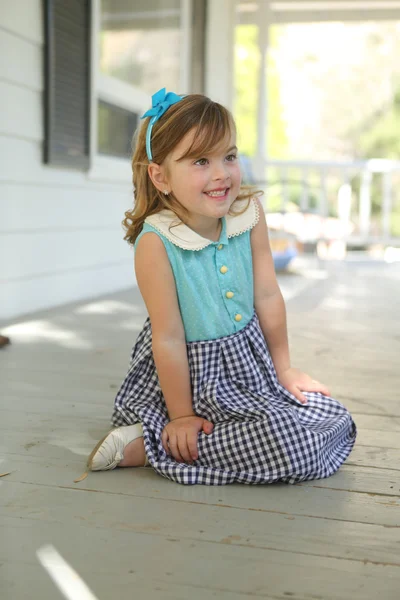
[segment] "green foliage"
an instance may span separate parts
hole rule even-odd
[[[286,123],[283,117],[283,112],[281,98],[281,90],[280,75],[274,50],[279,47],[279,37],[282,31],[279,27],[270,27],[270,47],[271,51],[269,52],[267,69],[268,87],[268,154],[270,158],[281,159],[288,158],[288,138],[286,132]]]
[[[238,144],[242,153],[253,158],[256,152],[257,129],[259,125],[257,121],[257,95],[260,61],[258,42],[258,27],[254,25],[240,25],[235,28],[235,59],[234,72],[236,93],[235,98],[234,111],[238,132]],[[268,153],[271,158],[284,158],[287,154],[288,141],[286,134],[286,124],[282,116],[283,112],[280,95],[280,79],[275,57],[273,50],[279,46],[279,33],[277,28],[270,28],[270,48],[267,72],[268,98]]]
[[[235,28],[235,59],[234,72],[236,93],[235,98],[234,112],[238,131],[238,143],[241,153],[251,156],[255,155],[256,147],[257,125],[257,95],[254,91],[258,89],[258,74],[260,59],[257,43],[258,29],[256,25],[240,25]]]
[[[382,158],[398,160],[400,156],[400,81],[399,86],[394,98],[393,103],[378,115],[370,125],[366,125],[358,140],[357,149],[357,154],[362,158]]]
[[[358,157],[363,159],[376,158],[399,160],[400,156],[400,82],[394,97],[393,103],[379,113],[371,123],[365,125],[356,146]],[[396,236],[400,236],[400,195],[398,185],[392,185],[393,203],[393,208],[391,216],[391,235]],[[374,176],[371,188],[371,201],[372,215],[380,216],[382,201],[382,182],[381,177]],[[358,196],[360,187],[360,181],[358,177],[353,183],[353,189]]]

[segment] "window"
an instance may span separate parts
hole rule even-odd
[[[98,150],[100,154],[119,156],[125,158],[130,155],[131,149],[132,132],[137,128],[138,122],[138,115],[119,107],[114,106],[100,100],[98,106]]]
[[[204,92],[205,25],[207,0],[68,0],[43,0],[45,33],[44,57],[45,73],[44,116],[45,129],[44,142],[44,163],[87,171],[91,165],[90,176],[112,179],[113,175],[125,174],[126,159],[130,158],[132,137],[141,116],[150,106],[150,96],[162,87],[178,93]],[[106,173],[104,161],[106,156],[108,161]]]
[[[120,158],[129,158],[131,139],[141,116],[151,105],[151,95],[161,88],[180,93],[199,92],[203,91],[205,16],[206,0],[95,0],[97,9],[97,30],[98,42],[96,46],[97,80],[97,134],[96,139],[97,153]]]
[[[162,87],[179,92],[182,83],[181,78],[182,63],[181,58],[183,37],[181,0],[144,0],[135,2],[123,0],[102,0],[101,5],[100,66],[101,72],[135,86],[150,95]]]

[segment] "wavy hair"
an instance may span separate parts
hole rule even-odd
[[[193,143],[182,158],[200,157],[209,154],[216,147],[236,131],[235,123],[230,112],[220,104],[212,101],[204,95],[194,94],[183,97],[181,101],[171,106],[153,126],[151,144],[154,163],[161,165],[168,155],[189,131],[196,127],[196,133],[193,139]],[[158,190],[153,184],[148,173],[149,162],[146,151],[146,132],[150,118],[146,118],[135,133],[132,144],[133,148],[132,165],[134,196],[135,200],[133,209],[126,211],[122,224],[126,232],[124,237],[130,244],[134,243],[141,231],[146,218],[165,209],[171,210],[178,218],[180,222],[184,222],[189,213],[179,202],[172,192],[167,196]],[[229,210],[229,214],[242,214],[247,208],[252,197],[262,195],[261,191],[255,189],[251,186],[241,186],[239,194]],[[232,209],[237,201],[248,199],[248,204],[243,210],[236,212]]]

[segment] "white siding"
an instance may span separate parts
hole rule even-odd
[[[43,165],[42,159],[43,127],[43,17],[41,0],[15,0],[0,3],[0,56],[7,57],[0,64],[0,320],[11,320],[23,314],[125,288],[134,284],[132,251],[122,239],[121,219],[132,203],[131,176],[128,161],[120,161],[114,182],[111,169],[105,176],[95,164],[90,174]],[[100,172],[101,179],[95,175]]]

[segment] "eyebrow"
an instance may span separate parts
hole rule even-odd
[[[182,156],[176,159],[175,158],[175,162],[179,162],[186,159],[190,160],[196,156],[201,157],[200,153],[195,155],[183,156]],[[226,153],[228,153],[234,150],[237,151],[238,151],[238,147],[235,145],[232,146],[223,152]],[[210,154],[210,152],[209,152],[204,155]]]
[[[180,156],[179,158],[175,158],[174,161],[175,162],[181,162],[181,160],[185,160],[185,159],[189,160],[196,157],[195,156],[202,158],[200,154],[193,154],[193,156],[190,152],[189,156]],[[239,151],[239,148],[236,146],[232,146],[226,150],[225,151],[226,153],[231,152],[234,150]],[[205,156],[208,154],[210,154],[210,152],[208,152],[203,156]]]

